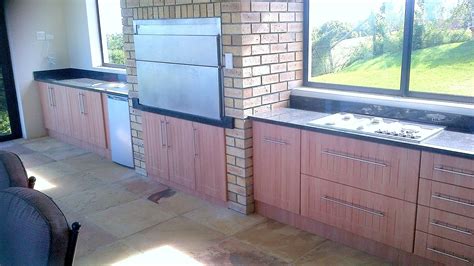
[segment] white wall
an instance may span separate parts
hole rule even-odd
[[[27,138],[33,138],[43,136],[46,134],[44,127],[42,117],[38,91],[33,80],[33,71],[69,67],[69,55],[67,38],[64,15],[64,1],[60,0],[5,0],[5,12],[7,28],[11,52],[13,70],[19,105],[23,132],[23,136]],[[43,31],[54,35],[54,39],[50,43],[49,54],[56,58],[56,65],[48,64],[46,57],[47,43],[44,41],[36,41],[36,31]]]

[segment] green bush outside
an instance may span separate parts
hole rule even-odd
[[[124,65],[125,63],[125,55],[123,49],[124,45],[123,34],[117,33],[118,34],[113,34],[107,35],[107,42],[109,58],[109,63],[119,65]]]
[[[5,94],[3,76],[1,72],[0,73],[0,135],[6,135],[11,133],[10,123],[8,114],[7,109],[6,95]]]

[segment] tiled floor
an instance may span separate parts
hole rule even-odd
[[[99,265],[106,264],[129,265],[191,265],[195,264],[228,265],[383,265],[384,261],[361,252],[257,215],[244,216],[230,210],[214,206],[192,196],[176,191],[167,191],[167,187],[136,174],[131,170],[117,165],[98,156],[51,138],[42,138],[30,141],[18,140],[0,144],[0,149],[10,150],[19,154],[27,168],[28,173],[37,177],[37,189],[51,196],[65,213],[69,222],[78,221],[82,224],[76,257],[76,265]],[[164,190],[166,196],[155,203],[147,199],[150,195]]]

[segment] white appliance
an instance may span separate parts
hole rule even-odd
[[[112,161],[113,161],[124,166],[134,168],[133,157],[131,130],[128,100],[127,96],[123,96],[107,95],[108,104],[109,124],[111,145]]]

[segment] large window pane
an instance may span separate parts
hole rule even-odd
[[[123,50],[123,43],[122,22],[121,13],[120,0],[98,0],[98,5],[100,29],[101,39],[102,43],[103,63],[105,64],[124,65],[125,61],[125,58]]]
[[[474,12],[471,0],[415,0],[415,15],[413,33],[410,87],[411,91],[474,97],[474,30],[473,26]]]
[[[7,135],[11,134],[11,130],[9,116],[7,106],[7,102],[4,83],[3,76],[1,68],[0,69],[0,136],[3,135]]]
[[[404,28],[405,1],[395,0],[310,0],[309,5],[309,54],[308,58],[309,64],[309,81],[316,82],[400,90],[400,86]]]

